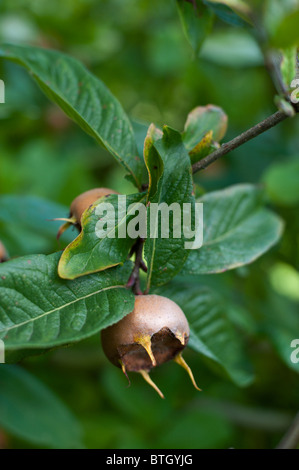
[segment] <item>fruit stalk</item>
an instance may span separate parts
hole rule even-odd
[[[142,295],[143,293],[140,286],[140,269],[146,272],[147,268],[143,260],[143,251],[144,239],[139,238],[134,245],[129,255],[132,256],[135,252],[135,258],[134,267],[126,286],[128,288],[132,288],[133,292],[137,295]]]

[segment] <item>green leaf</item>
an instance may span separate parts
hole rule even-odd
[[[291,91],[291,85],[292,81],[296,78],[296,66],[297,52],[297,48],[293,46],[285,49],[281,51],[282,53],[281,69],[282,77],[287,89]]]
[[[236,331],[229,320],[226,312],[231,307],[215,291],[209,288],[195,285],[190,285],[179,283],[174,281],[156,292],[170,298],[178,304],[184,312],[188,320],[190,328],[190,337],[188,345],[202,356],[210,367],[218,372],[226,375],[236,383],[241,386],[247,385],[252,381],[253,377],[250,364],[244,352],[242,342],[238,331]]]
[[[27,69],[47,96],[64,110],[69,117],[79,124],[82,129],[93,137],[111,153],[128,171],[134,179],[135,185],[140,188],[146,174],[144,163],[138,154],[133,130],[130,122],[119,102],[111,93],[101,80],[92,74],[78,61],[60,52],[28,46],[5,44],[0,47],[0,57],[14,61]]]
[[[247,23],[252,23],[251,14],[251,10],[247,2],[240,0],[204,0],[204,3],[220,18],[224,21],[234,25],[247,25]]]
[[[269,285],[262,299],[258,299],[254,306],[255,310],[259,313],[259,325],[261,332],[267,336],[273,345],[278,354],[287,366],[299,374],[299,363],[291,361],[291,355],[295,348],[291,346],[292,341],[298,337],[299,326],[298,307],[298,302],[291,302],[286,296],[278,295]]]
[[[182,215],[183,213],[183,203],[189,203],[193,206],[191,166],[190,159],[182,141],[180,133],[166,126],[163,129],[163,138],[158,139],[159,133],[157,134],[154,127],[150,127],[145,146],[145,160],[149,172],[150,182],[149,195],[150,211],[152,211],[153,203],[157,204],[161,208],[160,203],[166,203],[168,208],[173,203],[177,204]],[[167,282],[180,271],[189,253],[184,247],[185,239],[182,229],[182,219],[181,223],[181,238],[175,238],[173,228],[172,217],[166,217],[169,221],[169,238],[161,238],[161,218],[152,222],[148,215],[148,235],[145,245],[145,255],[148,265],[147,290],[153,285],[161,285]],[[152,228],[153,234],[149,233]]]
[[[196,250],[192,250],[182,272],[193,274],[206,274],[223,272],[252,262],[272,247],[279,239],[282,233],[283,225],[282,220],[270,211],[262,207],[260,191],[254,185],[239,184],[226,189],[206,194],[197,202],[203,202],[203,218],[204,222],[203,233],[203,246]]]
[[[216,31],[207,38],[201,49],[199,57],[207,61],[223,67],[244,68],[260,66],[264,64],[263,56],[255,40],[249,32],[241,28],[234,28],[232,29],[225,29]]]
[[[207,132],[203,138],[201,140],[193,149],[189,151],[189,154],[191,161],[192,164],[198,161],[206,156],[215,150],[217,147],[213,142],[212,138],[213,136],[213,132],[212,130],[208,132]],[[219,144],[218,147],[219,149]]]
[[[0,427],[4,429],[9,433],[22,439],[38,445],[54,448],[80,448],[84,447],[82,440],[82,431],[79,423],[66,406],[43,384],[29,373],[20,367],[10,365],[0,366]]]
[[[299,159],[295,159],[290,161],[285,161],[282,163],[277,163],[271,166],[266,172],[263,178],[263,181],[265,185],[266,191],[269,197],[274,203],[285,206],[293,206],[299,203],[299,187],[298,183],[299,179]]]
[[[143,160],[144,150],[144,146],[145,138],[146,138],[149,126],[149,123],[141,122],[142,121],[133,120],[132,123],[133,128],[135,137],[136,144],[138,149],[138,153]]]
[[[50,252],[58,249],[58,245],[55,237],[62,222],[50,220],[57,217],[67,217],[69,212],[67,207],[39,198],[30,196],[0,195],[0,238],[7,247],[9,252],[12,257],[25,255],[36,251],[43,252]],[[65,233],[62,239],[69,243],[73,238],[72,232]]]
[[[59,276],[65,279],[74,279],[80,276],[100,271],[122,263],[127,259],[129,251],[136,240],[126,235],[126,229],[127,225],[134,216],[139,203],[145,203],[146,199],[145,193],[138,193],[126,197],[124,204],[125,213],[119,212],[118,202],[123,196],[112,195],[100,199],[84,212],[82,220],[82,230],[78,237],[65,249],[61,257],[58,267]],[[107,224],[101,238],[97,234],[97,225],[101,217],[104,217]],[[102,203],[111,205],[111,209],[102,214],[97,215]],[[124,230],[125,238],[120,238],[120,232]]]
[[[213,105],[208,105],[206,106],[199,106],[192,110],[188,115],[182,136],[184,144],[188,151],[196,151],[196,146],[200,144],[204,138],[207,138],[207,134],[211,131],[213,132],[212,136],[214,141],[220,141],[225,135],[227,128],[227,116],[221,108]]]
[[[144,143],[144,158],[145,162],[148,172],[149,176],[148,199],[151,200],[156,194],[158,190],[158,183],[163,175],[164,169],[164,162],[162,158],[154,146],[154,143],[159,140],[162,139],[163,135],[162,131],[161,131],[152,124],[151,124],[148,130]]]
[[[213,16],[208,8],[205,7],[201,2],[197,2],[194,0],[193,4],[184,0],[177,0],[177,4],[179,13],[184,31],[187,38],[194,51],[198,53],[203,42],[210,31],[212,26],[213,20]]]
[[[48,348],[81,340],[97,333],[102,329],[118,321],[133,310],[134,302],[134,295],[124,287],[132,269],[131,262],[122,267],[112,268],[101,273],[87,276],[79,280],[70,281],[62,280],[57,273],[57,266],[61,253],[56,253],[48,256],[42,255],[34,255],[16,259],[0,265],[0,338],[5,342],[5,351],[33,348]]]
[[[299,46],[299,30],[298,26],[299,22],[299,8],[283,17],[280,22],[277,26],[275,31],[271,39],[272,46],[279,48],[287,48],[293,46]]]

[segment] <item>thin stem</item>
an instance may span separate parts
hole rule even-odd
[[[295,449],[298,447],[299,443],[299,412],[298,412],[294,420],[284,436],[276,448],[279,449]]]
[[[224,155],[237,148],[250,140],[254,138],[285,120],[289,116],[282,111],[278,111],[264,120],[259,123],[228,142],[223,144],[220,148],[216,150],[204,158],[192,165],[193,174],[203,169],[204,169]],[[298,109],[294,107],[296,113]]]
[[[128,281],[127,286],[128,288],[132,288],[135,294],[138,295],[142,295],[142,292],[140,286],[140,269],[146,270],[147,269],[143,261],[142,254],[143,256],[143,249],[144,239],[139,238],[133,247],[130,254],[131,256],[134,252],[135,254],[135,258],[134,267],[130,277]]]

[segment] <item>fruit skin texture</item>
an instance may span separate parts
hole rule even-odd
[[[171,300],[165,297],[156,295],[141,295],[135,297],[135,305],[133,311],[119,322],[109,327],[102,331],[102,345],[105,353],[109,360],[115,365],[119,367],[124,366],[125,370],[138,372],[143,371],[149,371],[154,367],[175,358],[184,348],[188,341],[190,332],[188,322],[183,312],[177,304]]]
[[[74,218],[79,225],[80,223],[83,212],[89,208],[96,200],[102,197],[107,196],[110,194],[120,194],[115,191],[111,189],[107,188],[95,188],[81,194],[75,198],[71,204],[70,209],[70,217]]]

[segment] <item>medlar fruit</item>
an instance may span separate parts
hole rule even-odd
[[[188,322],[181,308],[173,301],[165,297],[157,295],[140,295],[135,297],[134,310],[120,321],[102,331],[102,344],[104,352],[110,361],[116,366],[121,367],[125,374],[130,371],[139,372],[150,385],[164,398],[163,394],[150,378],[149,371],[153,368],[173,359],[180,365],[186,369],[196,389],[200,390],[196,384],[191,370],[184,360],[181,354],[188,342],[190,332]]]
[[[103,197],[107,196],[111,194],[120,194],[115,191],[111,189],[107,188],[94,188],[83,193],[76,197],[72,202],[70,208],[70,213],[69,218],[59,218],[53,220],[64,220],[66,223],[61,226],[59,230],[57,235],[57,239],[59,239],[63,232],[71,225],[73,225],[77,227],[80,232],[81,228],[81,219],[84,212],[95,202],[99,199]]]

